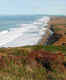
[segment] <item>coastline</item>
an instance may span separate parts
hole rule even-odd
[[[48,31],[49,30],[48,27],[48,22],[50,21],[50,17],[49,16],[45,16],[37,20],[30,24],[22,24],[21,27],[17,28],[11,29],[8,31],[2,32],[2,34],[0,36],[1,36],[0,43],[0,47],[8,47],[6,48],[11,47],[17,47],[23,46],[27,46],[31,45],[29,46],[38,45],[38,42],[40,42],[43,36],[47,34],[49,34]]]
[[[30,80],[30,76],[33,80],[34,73],[38,73],[39,73],[39,74],[42,80],[42,78],[45,73],[46,75],[47,76],[51,75],[51,72],[53,77],[53,73],[54,74],[60,75],[59,74],[57,74],[60,70],[60,74],[61,76],[58,78],[60,79],[62,78],[63,80],[65,76],[64,74],[64,68],[66,64],[66,56],[63,56],[63,54],[66,54],[66,50],[65,46],[63,47],[64,46],[59,46],[49,45],[48,47],[43,45],[45,41],[45,44],[49,37],[50,37],[54,35],[52,35],[50,36],[50,32],[49,30],[53,31],[54,32],[51,28],[52,28],[51,20],[50,20],[47,27],[47,30],[45,30],[46,34],[44,36],[43,34],[42,40],[44,41],[41,41],[41,45],[34,46],[30,46],[22,47],[24,46],[18,47],[2,48],[0,48],[0,62],[1,60],[0,67],[1,65],[0,70],[1,74],[0,76],[5,77],[5,79],[8,79],[9,76],[9,79],[17,79],[17,77],[22,78],[20,79],[25,79],[24,77],[26,77],[26,79],[27,80],[27,75]],[[35,74],[36,78],[37,76],[39,80],[39,76],[36,75],[38,74]],[[48,41],[51,42],[52,38]],[[58,57],[59,58],[56,58],[56,54]],[[59,64],[61,67],[62,68],[59,68]],[[47,64],[49,68],[46,67]],[[56,68],[56,71],[53,71],[53,69],[55,70]],[[58,76],[54,77],[55,78],[59,79],[56,77]],[[49,67],[49,63],[50,61],[50,65]],[[44,80],[45,77],[47,79],[45,76],[43,79]],[[11,77],[13,76],[16,78]],[[58,64],[58,65],[56,64],[57,62]],[[30,73],[30,74],[27,73],[31,72]],[[52,67],[55,66],[54,68]],[[48,72],[49,74],[46,73]],[[23,73],[24,75],[21,74]],[[53,62],[53,66],[52,64]],[[64,76],[62,76],[63,74]],[[41,46],[42,45],[44,46]],[[6,68],[3,68],[4,67]],[[44,74],[43,73],[44,71]],[[16,75],[18,76],[15,76]],[[48,78],[49,80],[49,77]]]
[[[51,32],[51,21],[52,19],[50,17],[50,21],[48,23],[48,27],[46,31],[46,35],[43,35],[41,41],[40,40],[39,45],[45,45],[48,40],[48,39],[51,35],[50,30]]]
[[[53,17],[55,16],[48,17],[50,16],[46,17],[40,19],[36,21],[32,24],[27,24],[29,25],[25,24],[23,25],[19,28],[13,29],[15,30],[12,29],[9,31],[2,32],[2,35],[0,43],[2,43],[0,45],[3,44],[1,47],[7,47],[5,48],[12,47],[20,47],[29,46],[40,45],[44,46],[42,45],[52,45],[52,44],[56,45],[59,44],[55,42],[58,41],[62,34],[61,33],[66,34],[64,33],[66,32],[63,33],[62,31],[60,32],[56,31],[56,32],[54,31],[58,29],[57,28],[56,26],[58,26],[58,28],[60,31],[59,27],[63,28],[64,27],[59,25],[65,24],[65,20],[66,20],[63,16],[63,18],[61,17]],[[61,44],[65,44],[66,42],[62,42]],[[11,39],[16,38],[13,40]],[[10,35],[14,34],[13,35],[13,36]],[[64,36],[63,40],[65,38]],[[60,41],[61,43],[61,40]],[[55,43],[57,44],[54,44]]]
[[[62,46],[66,45],[66,16],[65,18],[63,17],[51,17],[50,21],[48,23],[48,29],[46,32],[46,35],[42,37],[42,39],[39,44],[43,46],[43,45],[47,44],[45,45],[53,45],[58,46]],[[49,30],[53,32],[52,36],[49,31],[48,30]]]

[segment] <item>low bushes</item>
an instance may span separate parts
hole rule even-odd
[[[9,52],[10,51],[9,55],[7,56],[0,56],[0,73],[4,72],[3,73],[8,73],[8,77],[9,75],[13,75],[15,78],[14,80],[18,80],[16,78],[19,77],[19,80],[22,80],[20,79],[25,80],[64,80],[64,65],[63,63],[64,59],[64,55],[61,54],[63,53],[58,53],[56,54],[52,52],[53,53],[46,51],[44,51],[44,47],[41,48],[43,49],[35,49],[37,48],[36,46],[33,50],[28,52],[27,50],[25,51],[24,51],[20,49],[20,52],[18,48],[17,51],[18,49],[18,54],[20,55],[14,55],[12,54],[16,54],[14,49],[12,52],[15,52],[11,54],[11,50],[7,51]],[[2,76],[3,78],[4,74]],[[8,80],[7,77],[6,80]]]

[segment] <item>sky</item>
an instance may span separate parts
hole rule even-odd
[[[45,15],[43,14],[48,15],[66,15],[66,0],[0,0],[0,15],[31,15],[29,14],[33,15],[38,14],[42,14]]]

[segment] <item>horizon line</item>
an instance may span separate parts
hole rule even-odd
[[[34,15],[32,16],[36,15],[40,15],[44,16],[42,15],[47,16],[66,16],[66,15],[62,14],[0,14],[0,16],[28,16],[32,15],[30,16]]]

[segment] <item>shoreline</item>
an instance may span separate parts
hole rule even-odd
[[[29,33],[31,33],[33,31],[35,32],[34,30],[37,30],[38,33],[40,31],[40,34],[37,34],[33,36],[32,34],[33,38],[31,38],[31,36],[26,36],[29,37],[30,39],[33,39],[33,41],[35,41],[35,44],[31,44],[31,45],[22,45],[24,43],[22,42],[22,35],[20,34],[21,36],[20,35],[18,39],[16,38],[16,40],[13,40],[13,42],[10,42],[11,43],[5,44],[5,46],[2,47],[2,46],[0,48],[3,48],[4,47],[4,48],[10,48],[11,47],[11,48],[14,48],[14,47],[34,46],[34,45],[42,45],[43,46],[43,45],[51,45],[51,44],[54,44],[54,42],[58,41],[62,35],[56,33],[54,27],[57,27],[55,26],[56,24],[60,24],[61,23],[62,24],[64,21],[61,17],[59,18],[59,17],[50,17],[50,20],[48,21],[47,26],[45,28],[47,28],[45,30],[43,29],[44,28],[44,26],[41,26],[42,28],[41,30],[37,30],[36,23],[34,23],[36,25],[34,26],[34,30],[33,30],[33,27],[32,28],[28,27],[30,29]],[[41,21],[45,21],[42,18],[41,21],[39,21],[39,24]],[[12,43],[14,43],[14,46],[12,47]],[[21,44],[17,46],[16,41],[18,44]],[[27,26],[31,26],[32,24]],[[26,39],[28,41],[30,42],[29,39],[28,40]],[[61,19],[61,22],[59,20]],[[39,40],[38,43],[37,40]],[[21,30],[21,28],[19,30]],[[38,22],[37,22],[38,25]],[[60,19],[58,20],[58,19]],[[41,33],[41,32],[43,32]],[[45,32],[45,34],[44,33]],[[39,35],[37,36],[37,35]],[[34,36],[36,36],[34,37]],[[63,20],[63,21],[62,21]],[[57,22],[56,21],[57,21]],[[59,22],[58,22],[59,21]],[[22,30],[23,30],[23,29]],[[31,31],[32,30],[32,31]],[[41,35],[41,36],[40,36]],[[26,38],[26,37],[25,38]],[[34,38],[34,39],[33,38]],[[40,40],[39,39],[40,39]],[[19,41],[19,42],[18,42]],[[7,46],[7,47],[6,47]]]
[[[50,18],[50,21],[48,22],[48,28],[46,32],[46,35],[43,35],[41,41],[39,42],[40,45],[45,45],[48,40],[48,39],[51,35],[50,31],[53,31],[51,30],[51,20],[52,20],[52,18]],[[49,30],[50,30],[50,31]]]
[[[41,42],[40,40],[40,45],[46,45],[44,44],[49,45],[61,46],[66,45],[66,18],[58,17],[51,17],[50,21],[48,23],[48,29],[45,36],[43,36]],[[48,30],[50,30],[54,33],[51,35],[50,35]]]
[[[5,31],[1,36],[2,38],[0,40],[0,47],[8,47],[6,48],[11,47],[18,47],[23,46],[27,46],[31,45],[29,46],[38,45],[38,42],[40,42],[44,34],[45,36],[47,34],[49,29],[48,28],[48,22],[50,21],[50,17],[46,16],[42,17],[42,18],[37,20],[31,24],[22,25],[20,28],[11,29],[9,32],[6,33]],[[12,35],[13,35],[13,36],[12,37]]]

